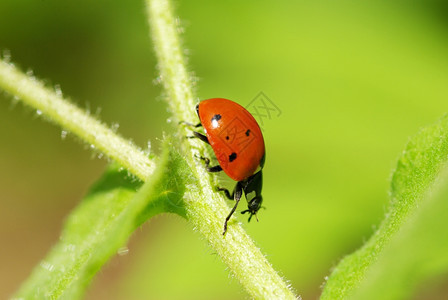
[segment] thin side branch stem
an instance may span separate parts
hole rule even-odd
[[[155,163],[148,158],[147,155],[136,146],[118,135],[112,130],[95,118],[65,99],[54,91],[47,88],[38,80],[19,71],[15,66],[0,59],[0,88],[19,98],[25,103],[32,107],[49,120],[59,125],[64,129],[76,135],[96,150],[100,151],[119,163],[132,173],[144,181],[152,174],[155,168]]]
[[[184,195],[188,217],[198,231],[206,237],[213,248],[228,266],[233,274],[247,290],[251,296],[257,299],[296,299],[289,286],[277,273],[234,218],[229,223],[229,228],[226,237],[222,237],[223,223],[229,211],[223,196],[213,190],[210,176],[202,164],[194,159],[194,153],[205,153],[205,146],[195,139],[185,139],[186,131],[180,126],[179,131],[184,149],[188,154],[186,158],[199,180],[199,187],[189,187],[188,192]],[[179,20],[174,18],[169,0],[146,0],[150,25],[159,64],[161,78],[167,93],[170,108],[176,121],[197,121],[194,111],[195,101],[192,90],[192,81],[185,66],[185,61],[178,35],[180,28]]]

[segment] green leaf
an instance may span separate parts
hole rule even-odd
[[[35,269],[16,295],[17,298],[32,299],[72,299],[81,297],[95,273],[126,243],[133,231],[145,221],[158,213],[167,212],[173,212],[185,217],[185,212],[182,197],[186,180],[190,178],[190,170],[176,150],[165,150],[155,172],[144,185],[133,177],[129,177],[127,171],[123,171],[116,165],[111,166],[74,211],[70,215],[66,222],[59,241],[53,248],[48,255]],[[174,149],[170,145],[166,148]]]
[[[321,299],[346,299],[354,289],[358,287],[373,264],[377,261],[385,246],[397,233],[401,227],[417,210],[435,181],[443,165],[447,162],[448,154],[448,117],[445,116],[433,125],[423,129],[414,137],[410,140],[398,162],[392,177],[391,188],[391,204],[389,210],[379,228],[364,246],[354,253],[344,258],[334,269],[326,284]]]
[[[426,281],[446,273],[448,269],[448,226],[448,170],[446,166],[437,181],[436,186],[427,193],[416,212],[403,226],[386,247],[376,263],[367,274],[359,289],[355,292],[353,299],[409,299],[417,289],[423,286]]]

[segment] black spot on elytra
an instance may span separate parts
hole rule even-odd
[[[249,136],[250,132],[250,129],[248,129],[245,133],[246,136]]]
[[[221,115],[219,114],[215,114],[212,118],[211,120],[212,122],[215,121],[219,121],[221,119]]]
[[[226,136],[226,140],[229,140],[229,136]]]
[[[237,157],[237,155],[234,151],[230,156],[229,154],[229,160],[230,162],[234,161]]]

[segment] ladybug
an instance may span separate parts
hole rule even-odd
[[[235,211],[244,191],[248,204],[248,208],[242,212],[242,214],[249,213],[249,223],[251,218],[256,215],[262,204],[262,170],[265,160],[265,146],[262,133],[258,124],[252,115],[242,106],[230,100],[221,98],[211,98],[213,99],[203,100],[195,107],[201,123],[195,125],[190,123],[182,122],[195,128],[203,127],[205,134],[194,131],[194,135],[188,138],[198,138],[211,146],[220,165],[213,166],[209,166],[210,161],[208,158],[200,157],[205,163],[206,167],[209,172],[218,172],[223,171],[237,183],[232,193],[228,190],[224,188],[218,187],[217,191],[223,191],[227,198],[231,200],[235,200],[235,204],[231,210],[225,221],[223,235],[226,233],[228,222]]]

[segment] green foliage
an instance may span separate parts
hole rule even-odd
[[[212,179],[203,166],[194,159],[194,154],[205,152],[205,144],[196,140],[184,138],[186,129],[179,126],[179,140],[186,159],[174,159],[173,152],[160,162],[157,171],[157,176],[153,177],[156,164],[154,159],[150,159],[132,143],[120,137],[111,129],[62,97],[61,93],[46,88],[42,82],[29,75],[24,74],[10,62],[0,60],[0,86],[5,90],[35,109],[48,120],[57,124],[76,135],[98,151],[103,152],[141,180],[147,182],[139,193],[125,207],[119,206],[103,216],[107,219],[98,218],[92,211],[93,216],[84,210],[97,210],[87,205],[82,205],[73,218],[77,223],[80,219],[85,224],[75,231],[73,244],[75,248],[81,248],[75,253],[79,259],[71,260],[70,255],[60,254],[65,245],[56,247],[44,264],[51,273],[54,269],[54,262],[61,260],[65,264],[57,264],[57,276],[53,277],[56,283],[45,283],[46,289],[40,290],[39,278],[47,276],[36,271],[19,295],[59,297],[66,294],[70,297],[78,295],[83,290],[76,285],[85,286],[95,272],[128,238],[135,227],[157,213],[171,211],[185,217],[208,241],[239,281],[254,298],[269,298],[276,297],[292,299],[296,298],[290,287],[271,266],[264,256],[234,218],[229,222],[228,231],[224,238],[222,234],[223,222],[229,211],[224,196],[216,191],[212,183]],[[190,75],[186,68],[178,33],[177,23],[168,0],[147,1],[148,15],[152,27],[156,50],[160,63],[160,71],[168,96],[167,100],[171,108],[175,120],[188,120],[195,116],[192,108],[194,103]],[[70,240],[66,236],[72,236],[72,231],[68,230],[63,235],[62,241]],[[72,269],[65,266],[66,260],[72,261]],[[68,222],[67,228],[77,227]],[[100,223],[88,224],[93,220]],[[98,203],[104,202],[100,196]],[[102,192],[104,188],[94,189]],[[184,168],[176,168],[182,164]]]
[[[372,299],[409,299],[416,294],[417,290],[423,288],[425,284],[435,279],[439,276],[447,273],[448,267],[448,225],[448,170],[445,166],[434,187],[429,189],[419,203],[419,208],[400,229],[385,248],[378,260],[367,273],[364,280],[351,298],[367,300]]]
[[[265,132],[269,150],[265,190],[267,214],[249,228],[273,261],[301,292],[315,296],[319,280],[335,260],[365,234],[381,213],[384,175],[402,143],[400,139],[440,113],[446,103],[446,29],[427,10],[407,5],[397,7],[387,1],[334,3],[326,1],[272,6],[270,2],[237,4],[204,1],[200,8],[179,2],[181,19],[173,17],[165,6],[161,6],[161,18],[154,18],[152,27],[161,76],[157,80],[164,84],[173,120],[193,120],[195,100],[220,94],[246,104],[262,88],[283,111],[282,117],[266,123]],[[31,298],[38,291],[68,298],[81,295],[87,283],[99,267],[124,244],[134,228],[158,212],[173,211],[188,217],[193,227],[202,234],[235,277],[254,295],[267,287],[266,281],[276,276],[260,276],[257,272],[268,264],[233,219],[234,234],[221,238],[222,219],[228,208],[210,184],[210,177],[194,166],[193,152],[205,150],[198,142],[183,140],[183,153],[193,172],[174,151],[168,155],[180,166],[157,171],[150,179],[161,183],[148,193],[147,206],[133,205],[140,182],[122,179],[120,172],[111,172],[96,186],[68,220],[61,241],[22,288],[21,294]],[[113,31],[137,41],[136,30],[143,31],[147,42],[146,26],[125,27],[136,22],[135,13],[102,15],[84,13],[88,2],[75,5],[77,19],[54,12],[46,8],[34,7],[32,16],[21,18],[4,9],[3,27],[24,47],[19,51],[8,41],[4,44],[26,65],[68,87],[70,82],[79,84],[72,96],[102,99],[106,111],[116,107],[114,121],[125,119],[138,127],[131,137],[142,145],[152,136],[159,136],[165,120],[163,102],[152,101],[159,91],[145,81],[156,72],[144,67],[142,59],[147,58],[146,43],[140,44],[138,60],[130,51],[128,38],[98,47],[103,38],[114,40],[115,36],[105,33],[103,18],[113,19]],[[400,298],[409,296],[421,283],[446,270],[446,251],[444,191],[434,194],[428,193],[446,156],[446,118],[411,140],[392,177],[391,206],[382,226],[359,251],[343,260],[329,280],[322,298],[347,298],[353,290],[353,298]],[[156,165],[132,144],[126,144],[83,112],[41,91],[43,85],[15,71],[11,65],[3,64],[1,74],[2,88],[24,101],[53,100],[29,105],[63,128],[118,162],[144,182]],[[27,56],[41,36],[62,36],[53,28],[63,28],[65,18],[84,38],[87,32],[96,47],[88,47],[88,41],[69,37],[72,46],[86,47],[82,52],[49,47],[47,56]],[[182,19],[191,20],[186,39],[194,50],[188,58],[202,79],[198,97],[190,91],[190,73],[179,58],[185,51],[177,38]],[[160,278],[160,282],[170,282],[173,269],[161,263],[158,267],[151,264],[151,274],[131,277],[148,290],[147,275]],[[150,99],[123,117],[123,98],[128,104],[143,98]],[[13,169],[43,173],[51,171],[28,166],[21,170],[12,153],[3,156],[12,161]],[[190,276],[183,276],[176,290],[196,289]],[[22,145],[21,131],[26,131],[18,121],[13,132],[16,144]],[[46,27],[39,27],[35,17],[40,10],[48,14]],[[110,224],[104,237],[95,235],[99,222]],[[208,288],[228,299],[222,284],[216,283]],[[44,69],[49,65],[70,78],[66,81]],[[212,265],[201,265],[207,272],[194,278],[212,278]],[[163,249],[157,256],[159,263],[170,259]],[[187,250],[176,254],[180,261],[189,259]],[[77,228],[73,219],[78,213],[84,223]],[[77,62],[60,70],[60,61]],[[123,3],[115,12],[124,11],[133,4]],[[57,149],[60,139],[42,149]],[[26,186],[35,193],[38,188],[30,180]],[[21,150],[13,154],[27,165]],[[105,58],[118,63],[102,67]],[[26,34],[27,26],[27,22],[37,29]],[[63,252],[64,239],[73,240]],[[181,198],[185,193],[188,202],[184,209]],[[168,286],[160,284],[160,290],[166,294]],[[78,25],[87,18],[92,19],[90,24]],[[83,86],[91,86],[91,90],[80,92]],[[111,217],[120,210],[124,217]],[[174,239],[180,233],[173,231],[169,235]],[[121,45],[124,56],[116,56]],[[144,85],[147,93],[136,93]],[[108,195],[121,201],[101,198]],[[69,56],[84,52],[87,56]],[[100,35],[92,34],[99,27]]]
[[[28,299],[73,299],[82,296],[88,284],[97,271],[125,244],[135,229],[152,216],[164,212],[173,212],[185,217],[182,197],[186,179],[191,178],[188,167],[176,151],[169,144],[155,172],[144,184],[128,174],[126,170],[114,164],[92,188],[77,208],[71,213],[66,222],[59,241],[44,260],[36,268],[17,294],[17,297]]]
[[[403,224],[410,227],[414,226],[412,219],[425,201],[441,169],[447,161],[448,157],[448,117],[445,116],[435,124],[422,130],[410,140],[402,155],[398,161],[396,169],[392,177],[391,188],[391,207],[380,227],[363,247],[351,255],[344,258],[334,270],[327,283],[322,295],[322,299],[345,299],[364,280],[371,267],[376,264],[384,248],[392,239],[396,241],[402,239],[396,235]],[[387,265],[383,263],[382,267],[376,267],[385,270]],[[421,216],[421,222],[427,222]],[[425,217],[431,215],[422,213]],[[402,234],[406,236],[406,229]],[[443,225],[438,231],[443,230]],[[412,265],[412,259],[408,262]],[[402,288],[410,288],[403,285]]]

